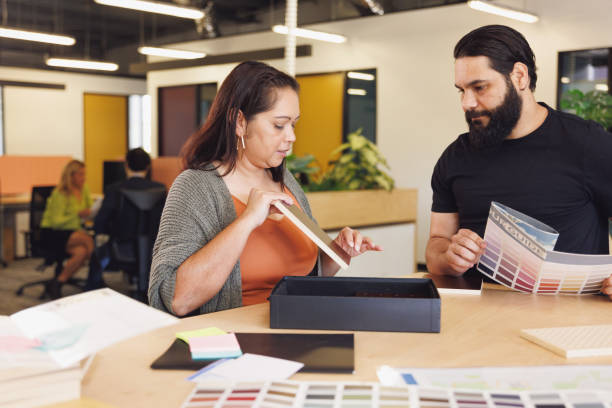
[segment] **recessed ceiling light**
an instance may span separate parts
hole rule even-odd
[[[184,18],[197,20],[203,18],[205,14],[203,11],[193,8],[176,6],[171,4],[152,1],[138,0],[94,0],[96,3],[104,5],[126,8],[134,10],[167,15]]]
[[[50,66],[57,67],[71,68],[93,70],[115,71],[118,69],[118,65],[114,63],[96,61],[84,60],[69,59],[55,58],[48,58],[45,63]]]
[[[76,41],[73,37],[32,31],[11,28],[4,26],[0,26],[0,37],[22,40],[46,43],[69,46],[74,45]]]
[[[481,11],[509,18],[528,23],[534,23],[538,21],[539,17],[533,14],[522,11],[516,10],[503,6],[499,6],[494,4],[487,1],[477,0],[469,0],[467,4],[470,8]]]
[[[179,50],[164,48],[143,46],[138,48],[138,52],[145,55],[148,55],[164,57],[180,59],[191,59],[204,58],[206,55],[206,53]]]
[[[294,32],[295,36],[300,37],[318,40],[336,43],[342,43],[346,42],[346,37],[337,34],[333,34],[317,31],[299,28],[295,28],[293,32]],[[283,34],[287,35],[289,31],[287,26],[280,25],[276,25],[271,28],[276,33]]]

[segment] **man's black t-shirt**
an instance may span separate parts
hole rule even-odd
[[[545,105],[548,110],[548,116],[540,127],[530,134],[518,139],[504,140],[501,145],[493,148],[477,150],[470,147],[467,134],[462,134],[445,150],[435,167],[432,178],[433,198],[432,211],[440,213],[458,213],[460,228],[468,228],[483,237],[491,201],[496,201],[532,217],[554,228],[560,233],[555,249],[559,251],[586,254],[608,254],[608,218],[612,216],[612,135],[595,123],[583,120],[573,115],[556,111]]]

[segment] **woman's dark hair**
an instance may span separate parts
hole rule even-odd
[[[213,102],[204,125],[189,138],[182,149],[183,165],[185,169],[202,169],[214,161],[228,164],[227,172],[231,172],[235,168],[238,155],[236,129],[239,111],[243,114],[247,122],[259,113],[267,111],[272,108],[276,100],[276,90],[289,87],[298,93],[300,87],[294,78],[264,63],[252,61],[248,61],[240,64],[233,69],[223,82]],[[275,182],[282,182],[285,164],[285,160],[277,167],[269,169]]]
[[[515,62],[521,62],[527,66],[530,80],[530,87],[531,91],[535,90],[537,78],[534,54],[528,43],[522,34],[515,30],[509,27],[501,25],[488,25],[476,29],[465,35],[456,45],[454,51],[454,58],[484,56],[488,57],[492,68],[503,75],[508,76],[513,69]]]

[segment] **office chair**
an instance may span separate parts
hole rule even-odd
[[[27,283],[19,287],[15,295],[22,296],[25,288],[43,284],[44,289],[39,298],[41,300],[47,297],[51,298],[50,285],[62,271],[64,262],[70,255],[65,252],[57,252],[48,248],[48,244],[42,238],[42,231],[41,224],[47,201],[55,186],[33,186],[31,195],[29,216],[30,214],[29,227],[27,234],[28,253],[35,258],[43,258],[43,263],[34,269],[43,272],[47,267],[55,265],[54,278],[39,280]],[[71,278],[65,283],[82,289],[85,282],[81,279]]]
[[[109,246],[111,269],[120,269],[135,277],[137,284],[137,290],[134,297],[146,303],[149,279],[149,271],[151,266],[153,245],[156,238],[166,193],[165,188],[160,187],[145,189],[121,189],[119,196],[118,219],[116,223],[117,227],[110,233]]]

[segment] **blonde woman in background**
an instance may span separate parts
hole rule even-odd
[[[90,216],[92,201],[89,190],[85,182],[85,164],[77,160],[72,160],[65,166],[59,183],[48,199],[41,223],[42,231],[42,238],[48,248],[57,253],[64,251],[71,256],[65,261],[62,272],[48,288],[52,298],[59,298],[61,294],[61,286],[76,273],[76,271],[88,261],[94,249],[94,239],[84,231],[82,227],[83,220]]]

